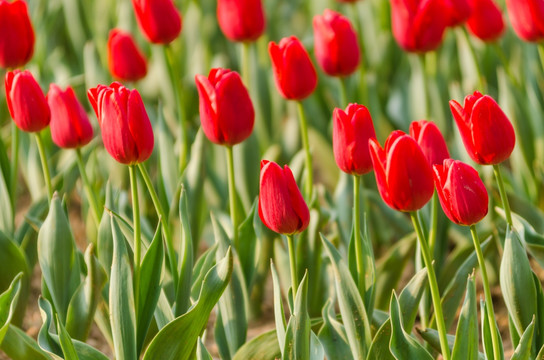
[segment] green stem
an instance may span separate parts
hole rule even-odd
[[[353,176],[354,192],[354,212],[353,217],[354,225],[354,235],[356,258],[356,262],[358,277],[358,284],[359,292],[364,302],[366,289],[365,279],[365,275],[364,252],[362,244],[363,238],[361,237],[360,222],[360,178],[357,174]]]
[[[235,179],[234,164],[233,153],[233,149],[230,145],[226,147],[227,152],[228,174],[228,187],[229,191],[230,213],[232,222],[233,230],[233,242],[235,249],[239,249],[238,238],[238,226],[237,205],[236,194]]]
[[[543,70],[544,70],[544,45],[541,43],[540,45],[539,43],[537,47],[540,59]]]
[[[493,304],[487,273],[485,262],[479,239],[475,225],[471,225],[470,228],[478,260],[480,267],[485,296],[486,304],[487,315],[489,323],[492,339],[492,343],[494,355],[495,360],[500,360],[500,348],[499,335],[496,328],[495,323]]]
[[[480,86],[480,91],[484,92],[485,90],[482,73],[479,64],[476,53],[468,32],[463,26],[463,28],[459,27],[458,31],[462,33],[467,43],[467,45],[471,54],[478,78],[479,88]]]
[[[361,52],[361,56],[359,68],[360,82],[360,97],[363,104],[368,105],[368,88],[366,80],[366,71],[365,54],[367,54],[364,44],[362,33],[362,17],[361,13],[357,7],[357,2],[351,3],[352,8],[352,12],[354,15],[354,25]]]
[[[501,62],[506,73],[512,84],[516,86],[516,87],[520,87],[520,86],[516,78],[512,72],[510,68],[510,64],[509,63],[508,58],[505,54],[501,46],[496,42],[494,42],[493,45],[494,48],[498,57]]]
[[[93,219],[94,219],[97,226],[100,224],[101,212],[100,208],[92,190],[90,183],[87,176],[80,148],[76,148],[76,157],[79,170],[83,184],[84,189],[91,208],[91,211],[93,215]]]
[[[424,117],[429,118],[430,118],[429,91],[427,81],[426,65],[425,54],[419,54],[418,56],[419,64],[419,68],[421,79],[421,83],[423,88],[422,90],[424,101]]]
[[[51,201],[53,195],[53,191],[51,183],[51,178],[49,168],[45,151],[45,147],[42,139],[39,132],[35,133],[39,153],[43,172],[44,174],[44,178],[46,185],[49,202]]]
[[[139,200],[137,186],[137,178],[135,169],[135,165],[129,165],[129,172],[131,187],[131,191],[133,206],[134,244],[134,259],[133,276],[135,308],[138,309],[139,303],[140,261],[141,257],[141,234],[140,217]]]
[[[19,148],[20,138],[20,131],[13,121],[11,130],[12,132],[12,146],[11,151],[12,157],[11,174],[10,185],[11,194],[10,192],[11,199],[11,203],[13,218],[13,231],[15,231],[15,218],[16,208],[15,204],[18,175]]]
[[[303,105],[301,101],[297,102],[298,107],[300,128],[304,150],[305,150],[306,175],[305,191],[308,201],[312,201],[313,191],[313,173],[312,158],[310,150],[308,134],[307,118],[306,117]]]
[[[243,81],[247,88],[249,89],[251,88],[251,84],[250,61],[250,43],[246,42],[242,42],[241,45],[241,73]]]
[[[438,226],[438,213],[439,203],[438,199],[437,192],[435,191],[432,198],[431,207],[431,226],[429,232],[429,236],[428,241],[431,254],[434,256]]]
[[[427,271],[433,305],[435,312],[435,316],[440,342],[442,353],[444,360],[450,360],[450,352],[447,337],[447,330],[445,326],[444,318],[441,304],[441,300],[438,286],[428,243],[426,242],[418,216],[417,211],[415,211],[410,213],[411,217],[421,248],[422,254]]]
[[[500,195],[504,210],[507,223],[513,229],[513,224],[511,212],[509,203],[505,189],[503,180],[499,165],[498,163],[493,166],[494,173],[498,186]]]
[[[340,102],[339,107],[343,109],[344,108],[346,107],[348,103],[346,78],[344,77],[339,77],[340,89]]]
[[[297,292],[298,285],[298,281],[296,263],[296,255],[293,235],[286,235],[288,243],[289,258],[290,266],[291,280],[293,292],[293,298],[294,298]]]

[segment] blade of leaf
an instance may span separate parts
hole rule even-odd
[[[175,314],[178,316],[184,314],[188,309],[191,303],[191,288],[194,262],[193,255],[194,254],[193,243],[189,218],[188,203],[186,190],[182,188],[179,201],[179,214],[181,225],[181,229],[182,235],[181,239],[180,262],[179,280],[177,287]]]
[[[20,291],[23,273],[19,273],[13,280],[10,285],[8,289],[3,292],[0,296],[0,344],[1,344],[9,328],[11,320],[15,312]]]
[[[510,360],[529,360],[531,356],[532,351],[532,343],[534,331],[535,319],[534,317],[533,320],[530,324],[525,330],[515,351]]]
[[[351,351],[348,342],[344,326],[340,322],[336,320],[336,316],[332,307],[332,301],[329,299],[322,309],[322,315],[324,323],[318,334],[318,337],[323,347],[325,355],[330,359],[345,360],[351,360],[352,358]]]
[[[64,360],[79,360],[78,356],[71,338],[66,329],[59,320],[57,315],[56,317],[56,323],[57,331],[59,335],[59,340],[62,351],[64,355]]]
[[[467,287],[464,304],[463,304],[459,318],[452,355],[452,360],[478,360],[478,340],[479,336],[478,331],[477,303],[476,298],[476,289],[473,275],[470,275],[467,282]]]
[[[274,307],[274,313],[275,319],[276,331],[279,348],[283,351],[284,346],[285,346],[286,326],[285,314],[283,306],[283,302],[278,275],[275,268],[272,259],[271,262],[271,271],[273,283]]]

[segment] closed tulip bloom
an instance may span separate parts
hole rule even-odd
[[[483,41],[488,42],[496,40],[504,33],[505,25],[501,10],[496,3],[491,0],[471,0],[472,12],[467,22],[469,32]]]
[[[38,132],[45,128],[49,125],[51,116],[49,107],[43,92],[39,85],[29,71],[14,70],[6,74],[5,81],[6,95],[8,107],[12,118],[17,126],[22,130],[26,132]]]
[[[220,28],[227,38],[233,41],[253,41],[259,38],[264,32],[266,21],[261,0],[218,0],[217,5],[217,16]]]
[[[372,162],[370,155],[368,143],[370,139],[375,139],[376,136],[371,116],[368,110],[365,106],[356,104],[349,104],[345,111],[338,108],[334,109],[333,116],[333,147],[335,159],[338,166],[343,172],[354,175],[362,175],[372,171]]]
[[[231,146],[240,143],[250,136],[253,129],[255,115],[253,105],[248,92],[241,79],[238,73],[227,69],[216,68],[211,70],[208,77],[201,75],[196,75],[195,79],[199,95],[199,100],[200,117],[203,130],[210,141],[217,144]]]
[[[460,161],[451,159],[447,159],[440,165],[433,165],[434,179],[439,199],[444,212],[450,220],[456,224],[470,226],[477,223],[485,217],[488,212],[488,195],[485,187],[476,170],[472,167]]]
[[[307,228],[310,218],[309,210],[302,196],[291,171],[287,165],[282,169],[279,165],[274,162],[263,160],[261,163],[259,205],[259,215],[263,223],[271,230],[281,234],[291,235],[302,232]]]
[[[93,136],[93,129],[88,118],[86,111],[78,100],[71,86],[64,91],[55,84],[51,84],[47,97],[48,104],[51,110],[51,120],[50,124],[52,140],[58,146],[62,148],[79,148],[89,143]]]
[[[125,81],[136,81],[141,79],[147,75],[147,63],[143,54],[130,34],[119,29],[115,29],[110,32],[108,42],[108,63],[110,72],[114,78]]]
[[[540,0],[506,0],[507,9],[513,29],[520,38],[527,41],[536,42],[544,39],[544,1]]]
[[[140,163],[148,159],[152,152],[154,145],[153,131],[141,97],[137,90],[130,90],[115,81],[110,86],[100,85],[88,91],[88,96],[97,116],[102,135],[104,145],[109,154],[117,161],[124,164],[131,164]]]
[[[515,144],[515,133],[512,125],[507,117],[494,99],[487,95],[483,95],[477,91],[472,95],[465,96],[464,107],[454,100],[450,100],[450,108],[457,125],[466,149],[470,157],[476,162],[483,165],[491,165],[498,164],[508,159],[514,148]]]
[[[372,138],[369,142],[370,152],[379,192],[383,200],[394,209],[407,212],[421,209],[432,197],[434,189],[432,169],[421,149],[415,140],[398,129],[391,134],[386,141],[384,150],[376,140]]]
[[[0,67],[7,68],[15,68],[26,64],[31,58],[33,54],[35,39],[34,31],[29,16],[26,2],[19,0],[11,2],[4,0],[0,0]]]
[[[279,45],[273,42],[269,42],[269,52],[271,59],[274,76],[277,87],[280,93],[284,98],[292,100],[301,100],[309,96],[315,90],[317,83],[317,74],[313,64],[307,52],[300,41],[296,37],[293,36],[284,38],[280,41]]]
[[[424,120],[421,120],[410,123],[410,134],[417,142],[431,166],[435,164],[442,164],[444,160],[450,158],[449,152],[444,138],[436,124],[432,122]]]
[[[471,14],[472,10],[469,0],[444,0],[446,4],[446,7],[449,18],[449,22],[448,24],[451,28],[459,25],[463,23],[468,19]]]
[[[149,41],[156,44],[168,44],[178,37],[181,31],[182,25],[182,21],[180,13],[176,8],[172,0],[132,0],[132,2],[140,29]]]

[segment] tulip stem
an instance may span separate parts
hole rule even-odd
[[[342,108],[346,107],[348,102],[347,91],[347,82],[346,84],[347,79],[344,77],[339,77],[340,87],[340,106],[338,107]]]
[[[362,244],[363,238],[361,237],[360,222],[360,176],[354,174],[353,178],[354,190],[354,206],[353,221],[355,248],[356,258],[356,262],[358,277],[358,284],[359,292],[364,303],[365,298],[366,286],[365,281],[365,277],[364,250]]]
[[[251,85],[250,60],[250,43],[246,42],[242,42],[241,45],[241,73],[243,81],[248,90],[251,89]]]
[[[52,199],[53,193],[51,182],[51,178],[49,168],[45,151],[45,147],[42,139],[39,132],[35,132],[36,140],[40,157],[44,178],[46,185],[49,203],[50,203]]]
[[[542,67],[543,71],[544,69],[544,45],[540,44],[538,44],[537,48],[539,55],[540,60]]]
[[[233,242],[235,249],[239,250],[238,237],[238,227],[237,204],[236,193],[234,168],[233,149],[230,145],[226,147],[227,152],[228,174],[228,187],[229,191],[230,213],[232,222],[233,230]]]
[[[292,288],[293,290],[293,298],[296,295],[298,286],[298,281],[296,263],[296,255],[293,235],[286,235],[288,244],[289,257]]]
[[[482,73],[480,68],[479,63],[475,49],[471,41],[470,36],[468,32],[465,28],[458,27],[457,30],[465,39],[472,58],[473,60],[478,79],[478,84],[481,92],[485,92],[485,88]]]
[[[362,36],[362,24],[363,22],[361,13],[357,6],[357,2],[352,2],[351,4],[354,17],[354,23],[355,29],[361,52],[361,57],[359,66],[360,80],[360,98],[362,99],[362,103],[366,105],[368,104],[368,86],[366,80],[366,69],[365,56],[367,53],[365,49],[365,45],[364,40]]]
[[[520,86],[517,80],[512,72],[510,68],[510,65],[508,59],[500,45],[496,42],[494,42],[493,45],[494,48],[498,57],[502,64],[506,74],[512,83],[514,85],[519,88]]]
[[[18,173],[19,151],[20,135],[20,131],[13,121],[12,126],[12,144],[11,152],[12,156],[11,177],[10,181],[11,181],[10,191],[12,211],[13,231],[15,231],[15,217],[16,209],[15,202],[17,185]]]
[[[500,348],[499,337],[495,323],[493,304],[489,283],[487,273],[485,262],[479,239],[475,225],[471,225],[470,229],[474,244],[478,260],[480,267],[486,303],[486,308],[487,316],[489,323],[492,340],[493,351],[495,360],[500,360]]]
[[[311,202],[313,195],[313,175],[312,158],[310,150],[308,134],[307,118],[306,117],[303,105],[301,101],[297,102],[299,115],[300,128],[304,150],[305,150],[306,174],[305,192],[307,197],[307,201]]]
[[[139,290],[140,270],[141,248],[141,233],[140,216],[139,201],[137,185],[137,178],[135,169],[135,165],[129,165],[129,171],[133,209],[133,224],[134,228],[133,232],[134,246],[134,255],[133,276],[135,308],[138,309],[139,303]]]
[[[423,258],[427,271],[433,305],[435,312],[435,316],[440,342],[442,353],[444,360],[450,360],[450,352],[447,337],[447,330],[445,326],[444,318],[441,304],[441,300],[439,290],[431,256],[429,246],[424,237],[424,234],[419,220],[417,211],[410,212],[411,217],[420,245]]]
[[[438,197],[436,189],[433,194],[431,205],[431,226],[429,232],[429,236],[428,241],[431,254],[434,256],[438,226],[438,212],[439,204]]]
[[[97,226],[100,224],[101,212],[87,176],[80,148],[76,148],[76,157],[79,170],[83,184],[84,190],[90,205],[92,214],[94,219]]]
[[[502,203],[503,203],[503,207],[505,214],[506,220],[508,225],[510,225],[510,228],[513,228],[513,224],[510,206],[505,189],[503,180],[499,165],[498,164],[493,165],[494,174],[496,178]]]

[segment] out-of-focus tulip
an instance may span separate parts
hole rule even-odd
[[[195,79],[200,99],[199,104],[201,124],[204,132],[211,141],[217,144],[231,146],[240,143],[250,136],[253,129],[255,115],[253,105],[247,90],[242,81],[238,73],[227,69],[216,68],[211,70],[208,77],[201,75],[196,75]]]
[[[469,156],[476,162],[483,165],[492,165],[500,163],[508,159],[514,148],[515,144],[515,133],[512,125],[507,117],[494,99],[487,95],[483,95],[477,91],[472,95],[466,95],[464,102],[464,107],[454,100],[450,100],[450,108],[456,122],[464,144]]]
[[[130,33],[125,32],[118,29],[114,29],[109,33],[108,46],[108,63],[110,72],[114,78],[125,81],[136,81],[146,76],[147,72],[147,62],[142,52],[138,47]]]
[[[364,106],[356,104],[349,104],[345,111],[338,108],[334,109],[333,116],[333,147],[335,159],[338,166],[344,172],[354,175],[362,175],[372,170],[372,162],[370,155],[368,143],[370,139],[375,139],[376,136],[371,116],[367,108]]]
[[[485,217],[488,211],[488,195],[485,187],[476,170],[472,167],[460,161],[451,159],[446,159],[442,165],[434,165],[433,168],[435,184],[440,202],[443,210],[450,220],[457,224],[462,225],[470,226],[478,222]]]
[[[78,100],[71,86],[64,91],[55,84],[51,84],[47,97],[47,99],[51,112],[51,119],[50,124],[52,140],[58,146],[62,148],[77,148],[85,145],[90,142],[93,136],[93,130],[88,118],[86,111]]]
[[[360,50],[357,39],[357,36],[351,24],[347,18],[332,10],[326,9],[322,15],[316,15],[313,20],[314,36],[314,50],[317,61],[325,73],[332,76],[346,76],[351,74],[357,69],[360,59]]]
[[[385,149],[381,148],[377,140],[373,139],[369,140],[370,152],[379,192],[383,200],[394,209],[402,211],[415,211],[421,209],[432,197],[434,189],[432,169],[421,149],[415,140],[398,129],[390,134],[385,144]]]
[[[141,30],[145,36],[150,42],[158,44],[168,44],[178,37],[181,31],[182,25],[182,21],[180,13],[176,8],[172,0],[132,0],[133,5],[138,23]]]
[[[259,215],[263,223],[270,229],[278,233],[283,234],[290,235],[304,231],[308,226],[310,218],[309,210],[298,188],[293,175],[290,169],[287,165],[282,169],[279,165],[274,162],[263,160],[261,163],[259,205]]]
[[[317,83],[317,74],[313,64],[307,52],[299,40],[295,36],[284,38],[280,41],[279,45],[273,42],[269,42],[269,53],[271,58],[274,76],[277,87],[282,96],[287,99],[294,100],[301,100],[309,96],[315,90]]]
[[[7,68],[13,68],[21,66],[27,63],[31,58],[33,54],[35,39],[34,31],[29,16],[27,6],[25,1],[19,0],[12,2],[5,0],[0,0],[0,67]]]
[[[470,0],[444,0],[446,5],[446,9],[449,19],[448,26],[453,27],[457,26],[463,23],[468,19],[471,14],[472,10],[470,3]]]
[[[410,134],[417,142],[431,166],[435,164],[442,164],[444,160],[450,158],[449,152],[444,137],[434,122],[423,120],[410,123]]]
[[[536,42],[544,39],[544,1],[540,0],[506,0],[507,9],[513,29],[520,38],[527,41]]]
[[[141,97],[137,90],[130,90],[115,81],[110,86],[100,85],[88,91],[88,96],[97,116],[102,135],[104,145],[109,154],[117,161],[124,164],[131,164],[140,163],[148,159],[152,152],[154,144],[153,131]]]
[[[493,0],[470,0],[472,9],[471,15],[467,21],[467,25],[468,29],[473,35],[486,42],[493,41],[500,37],[503,33],[505,29],[505,24],[501,10]]]
[[[227,38],[233,41],[253,41],[260,37],[263,33],[266,25],[266,21],[261,0],[218,0],[217,5],[217,16],[220,28]]]
[[[6,74],[5,81],[6,94],[9,111],[16,125],[22,130],[26,132],[38,132],[45,128],[49,125],[51,116],[49,107],[43,92],[39,85],[29,71],[14,70]]]

